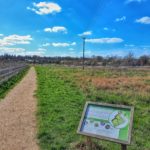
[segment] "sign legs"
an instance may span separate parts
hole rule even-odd
[[[90,137],[87,137],[87,142],[86,140],[87,144],[86,144],[88,148],[88,150],[92,150],[92,141]]]
[[[127,150],[127,145],[121,145],[121,150]]]

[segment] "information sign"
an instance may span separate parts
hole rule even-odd
[[[133,118],[133,114],[134,108],[132,107],[120,105],[116,105],[99,103],[87,102],[85,106],[84,110],[78,129],[78,133],[84,135],[98,138],[115,142],[128,145],[129,143],[130,145],[131,137],[131,133]]]

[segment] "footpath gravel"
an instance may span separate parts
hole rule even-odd
[[[36,107],[37,103],[35,98],[34,95],[36,88],[36,73],[34,68],[32,67],[29,71],[27,75],[23,78],[21,82],[20,82],[9,92],[5,98],[0,101],[0,150],[39,150],[39,149],[36,138]]]

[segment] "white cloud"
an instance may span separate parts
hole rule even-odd
[[[144,50],[145,49],[150,49],[150,45],[140,45],[128,44],[123,45],[128,48],[139,49],[143,50],[142,49]]]
[[[69,51],[74,51],[74,48],[69,48]]]
[[[135,19],[137,20],[134,22],[138,23],[145,24],[150,24],[150,17],[146,16],[139,19]]]
[[[16,48],[4,47],[0,47],[0,54],[6,54],[15,55],[19,55],[23,56],[28,55],[32,56],[35,55],[40,56],[44,56],[46,51],[47,50],[41,49],[36,50],[38,51],[27,51],[26,49],[22,48]]]
[[[33,40],[31,36],[31,35],[22,36],[18,35],[11,35],[4,37],[1,39],[0,40],[0,46],[10,46],[20,44],[31,44],[29,43]]]
[[[33,3],[33,7],[27,7],[27,9],[32,11],[39,15],[44,15],[57,13],[61,12],[61,8],[62,9],[57,3],[51,2],[41,2],[37,3]]]
[[[22,55],[23,56],[28,55],[32,56],[35,55],[40,56],[44,56],[46,53],[47,49],[43,48],[39,48],[35,51],[29,51],[24,48],[14,47],[6,47],[11,45],[9,45],[5,46],[0,46],[0,54],[4,54],[17,55]]]
[[[77,35],[79,36],[85,36],[92,35],[92,31],[88,31],[84,32],[80,34]]]
[[[108,27],[104,27],[103,30],[106,31],[110,31],[115,32],[117,30],[115,29],[109,29]]]
[[[91,50],[87,50],[86,49],[85,54],[88,55],[92,54],[92,51]]]
[[[128,4],[134,2],[138,2],[139,3],[147,1],[145,0],[126,0],[126,2],[124,3]]]
[[[75,52],[73,51],[69,51],[70,54],[75,55]]]
[[[123,46],[128,47],[135,47],[135,45],[133,44],[126,44]]]
[[[44,47],[50,46],[50,43],[45,43],[41,46]]]
[[[123,39],[119,38],[98,38],[96,39],[86,39],[86,42],[90,43],[94,43],[107,44],[116,43],[120,43],[124,41]]]
[[[51,45],[54,47],[64,47],[75,46],[76,44],[76,42],[71,42],[73,43],[52,43]]]
[[[4,47],[0,47],[0,53],[18,53],[26,51],[25,50],[24,48],[14,48]]]
[[[27,51],[26,53],[22,53],[21,55],[25,55],[34,56],[34,55],[39,56],[44,56],[45,54],[45,52],[41,51]]]
[[[0,33],[0,37],[5,35],[1,34]]]
[[[126,20],[126,16],[121,16],[123,17],[117,18],[114,20],[117,22],[125,21]]]
[[[42,52],[46,52],[48,50],[44,48],[38,48],[37,51]]]
[[[106,31],[110,30],[106,27],[104,27],[104,30]]]
[[[92,53],[92,51],[90,50],[86,50],[85,53],[86,57],[91,57]],[[83,51],[81,51],[80,50],[79,55],[82,55],[83,53]]]
[[[65,27],[61,26],[54,26],[56,27],[49,28],[45,28],[44,31],[46,32],[50,32],[53,33],[51,32],[57,33],[58,32],[62,32],[66,34],[67,33],[67,29]]]

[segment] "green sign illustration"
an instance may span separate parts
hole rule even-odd
[[[89,103],[86,107],[81,123],[81,125],[79,129],[79,132],[82,134],[90,135],[98,137],[98,136],[106,138],[109,138],[117,142],[118,141],[125,143],[130,143],[130,133],[131,129],[130,129],[132,122],[132,116],[133,112],[127,107],[117,107],[110,105],[101,105],[91,104]]]

